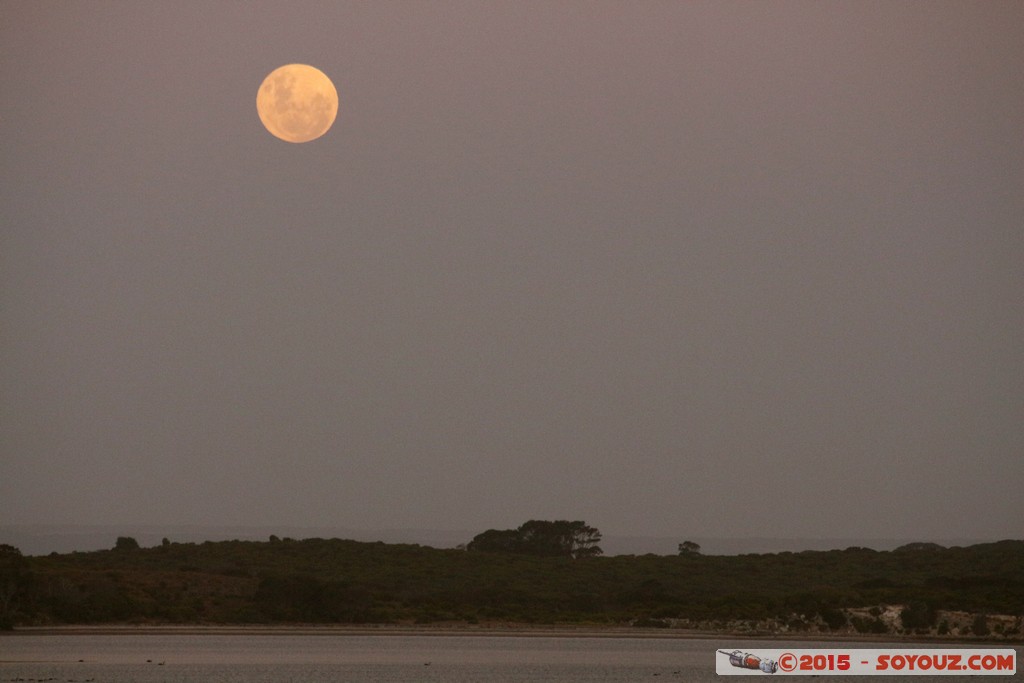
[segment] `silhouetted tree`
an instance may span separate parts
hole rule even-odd
[[[466,546],[467,550],[473,551],[518,553],[523,551],[520,536],[518,530],[499,530],[491,529],[477,535]]]
[[[140,547],[137,541],[131,537],[121,536],[116,539],[114,550],[123,551],[138,550]]]
[[[586,525],[582,520],[569,523],[571,543],[571,553],[573,558],[590,557],[598,556],[604,553],[598,544],[602,538],[600,531],[593,527]]]
[[[696,555],[701,553],[701,546],[694,542],[690,541],[686,541],[678,545],[678,551],[679,555]]]
[[[514,530],[489,530],[477,535],[467,546],[468,551],[503,552],[545,556],[559,556],[576,558],[597,556],[603,552],[598,545],[601,539],[601,533],[595,528],[588,526],[582,521],[554,521],[530,520]]]

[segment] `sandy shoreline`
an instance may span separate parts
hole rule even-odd
[[[659,630],[627,627],[561,626],[538,626],[518,624],[478,626],[454,625],[368,625],[364,626],[301,624],[297,625],[79,625],[23,627],[0,634],[9,636],[28,635],[274,635],[319,636],[462,636],[533,637],[642,638],[706,638],[719,637],[723,634]]]
[[[501,624],[476,626],[460,625],[371,625],[367,626],[307,624],[303,625],[123,625],[81,625],[20,627],[12,631],[0,632],[0,637],[35,636],[112,636],[129,635],[160,636],[176,635],[185,636],[220,635],[237,636],[396,636],[588,638],[622,638],[751,641],[806,641],[877,643],[922,643],[960,645],[992,645],[994,641],[876,636],[863,634],[759,633],[715,632],[677,629],[655,629],[617,626],[537,626],[526,624]],[[1001,640],[1001,644],[1012,646],[1020,643]]]

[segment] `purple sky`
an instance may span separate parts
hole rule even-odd
[[[611,535],[1020,538],[1024,460],[1024,2],[162,2],[0,2],[0,522],[11,524],[237,524],[456,529],[508,528],[531,518],[583,519]],[[263,130],[255,110],[256,90],[267,72],[290,61],[313,64],[333,79],[341,98],[338,120],[323,138],[301,146],[284,143]]]

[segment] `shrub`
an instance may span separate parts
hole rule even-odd
[[[902,610],[900,616],[904,628],[909,629],[927,629],[934,625],[936,617],[935,611],[926,603],[920,602],[914,602]]]

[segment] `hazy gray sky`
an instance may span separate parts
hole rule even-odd
[[[0,6],[0,518],[6,524],[239,524],[458,529],[507,528],[531,518],[581,518],[611,535],[1022,538],[1024,438],[1024,2],[544,2],[3,2]],[[338,121],[325,137],[302,146],[267,134],[255,112],[255,92],[267,72],[290,61],[313,64],[332,78],[341,97]]]

